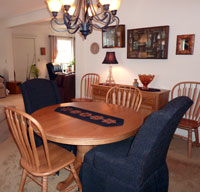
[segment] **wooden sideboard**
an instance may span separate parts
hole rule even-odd
[[[10,92],[10,94],[17,94],[21,93],[21,91],[19,87],[19,86],[21,83],[21,81],[9,81],[6,83],[6,87]]]
[[[160,91],[146,91],[142,90],[143,99],[142,102],[139,112],[141,113],[144,118],[153,112],[160,109],[161,108],[168,102],[169,94],[170,90],[160,89]],[[105,102],[106,98],[106,95],[111,86],[100,84],[98,85],[92,85],[92,93],[93,101],[101,101]],[[119,84],[117,86],[125,87],[128,85],[123,85]]]

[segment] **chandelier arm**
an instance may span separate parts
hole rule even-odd
[[[93,0],[89,0],[90,4],[90,9],[93,17],[100,15],[103,13],[103,9],[101,6],[101,12],[99,13],[96,12],[94,7]],[[97,6],[98,6],[98,5],[97,4]]]
[[[104,16],[105,17],[101,18],[99,16],[95,17],[94,15],[94,19],[95,21],[104,23],[106,26],[108,24],[109,25],[116,16],[114,15],[109,11],[110,12],[106,12],[105,11]],[[105,20],[108,19],[107,21]]]
[[[57,18],[52,18],[51,21],[52,24],[53,22],[57,24],[58,25],[64,25],[64,22],[59,22]]]
[[[53,29],[54,30],[57,32],[66,32],[67,30],[68,29],[63,30],[59,30],[54,27],[53,22],[57,24],[58,25],[64,25],[64,23],[59,23],[56,18],[52,18],[50,22],[51,26]]]
[[[116,29],[118,26],[120,21],[119,18],[120,17],[114,16],[110,24],[114,23],[115,21],[116,23]]]
[[[74,20],[71,20],[71,17],[68,13],[63,15],[63,19],[64,23],[67,27],[68,28],[73,29],[71,28],[76,28],[78,24],[79,26],[81,22],[81,21],[79,17]],[[80,21],[79,25],[78,23],[77,25],[78,21]]]
[[[80,26],[77,26],[77,28],[74,28],[75,30],[71,32],[70,30],[74,30],[71,28],[66,30],[71,34],[74,34],[79,30]]]
[[[107,25],[102,26],[102,27],[96,24],[92,24],[93,27],[97,29],[104,29],[109,25],[115,22],[116,22],[116,28],[118,28],[119,22],[119,18],[116,16],[114,16],[110,23],[105,24]],[[105,23],[105,22],[104,21],[104,23]]]
[[[102,27],[96,24],[91,24],[97,29],[103,29],[107,27],[111,22],[111,18],[112,18],[111,14],[107,12],[108,13],[106,13],[104,18],[98,21],[104,24],[104,26],[102,26]],[[106,22],[103,20],[107,19],[108,17],[108,19]]]
[[[93,0],[89,0],[91,6],[90,7],[93,17],[94,19],[95,17],[96,21],[103,20],[106,18],[102,19],[99,17],[104,13],[104,14],[111,11],[107,11],[104,10],[102,5],[100,5],[101,9],[101,12],[99,13],[96,12],[94,7]],[[103,12],[105,11],[105,13]]]
[[[82,0],[79,0],[78,3],[78,5],[77,5],[75,10],[72,16],[71,16],[68,14],[71,18],[70,20],[73,21],[77,20],[79,18],[81,11]],[[73,18],[74,18],[74,19],[73,20]]]

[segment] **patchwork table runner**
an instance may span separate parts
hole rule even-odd
[[[71,106],[67,106],[65,107],[59,107],[55,109],[55,111],[66,115],[86,121],[100,125],[107,127],[115,126],[119,126],[123,125],[124,121],[124,120],[120,118],[107,115],[99,113],[96,112],[83,109]]]

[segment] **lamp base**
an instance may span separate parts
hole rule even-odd
[[[110,63],[109,68],[109,74],[105,83],[109,85],[115,85],[116,84],[113,77],[112,72],[112,66]]]

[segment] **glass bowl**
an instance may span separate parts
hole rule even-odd
[[[149,74],[149,75],[144,74],[140,74],[138,75],[140,80],[143,85],[142,89],[146,90],[147,88],[148,90],[148,84],[153,80],[155,75],[153,75]]]

